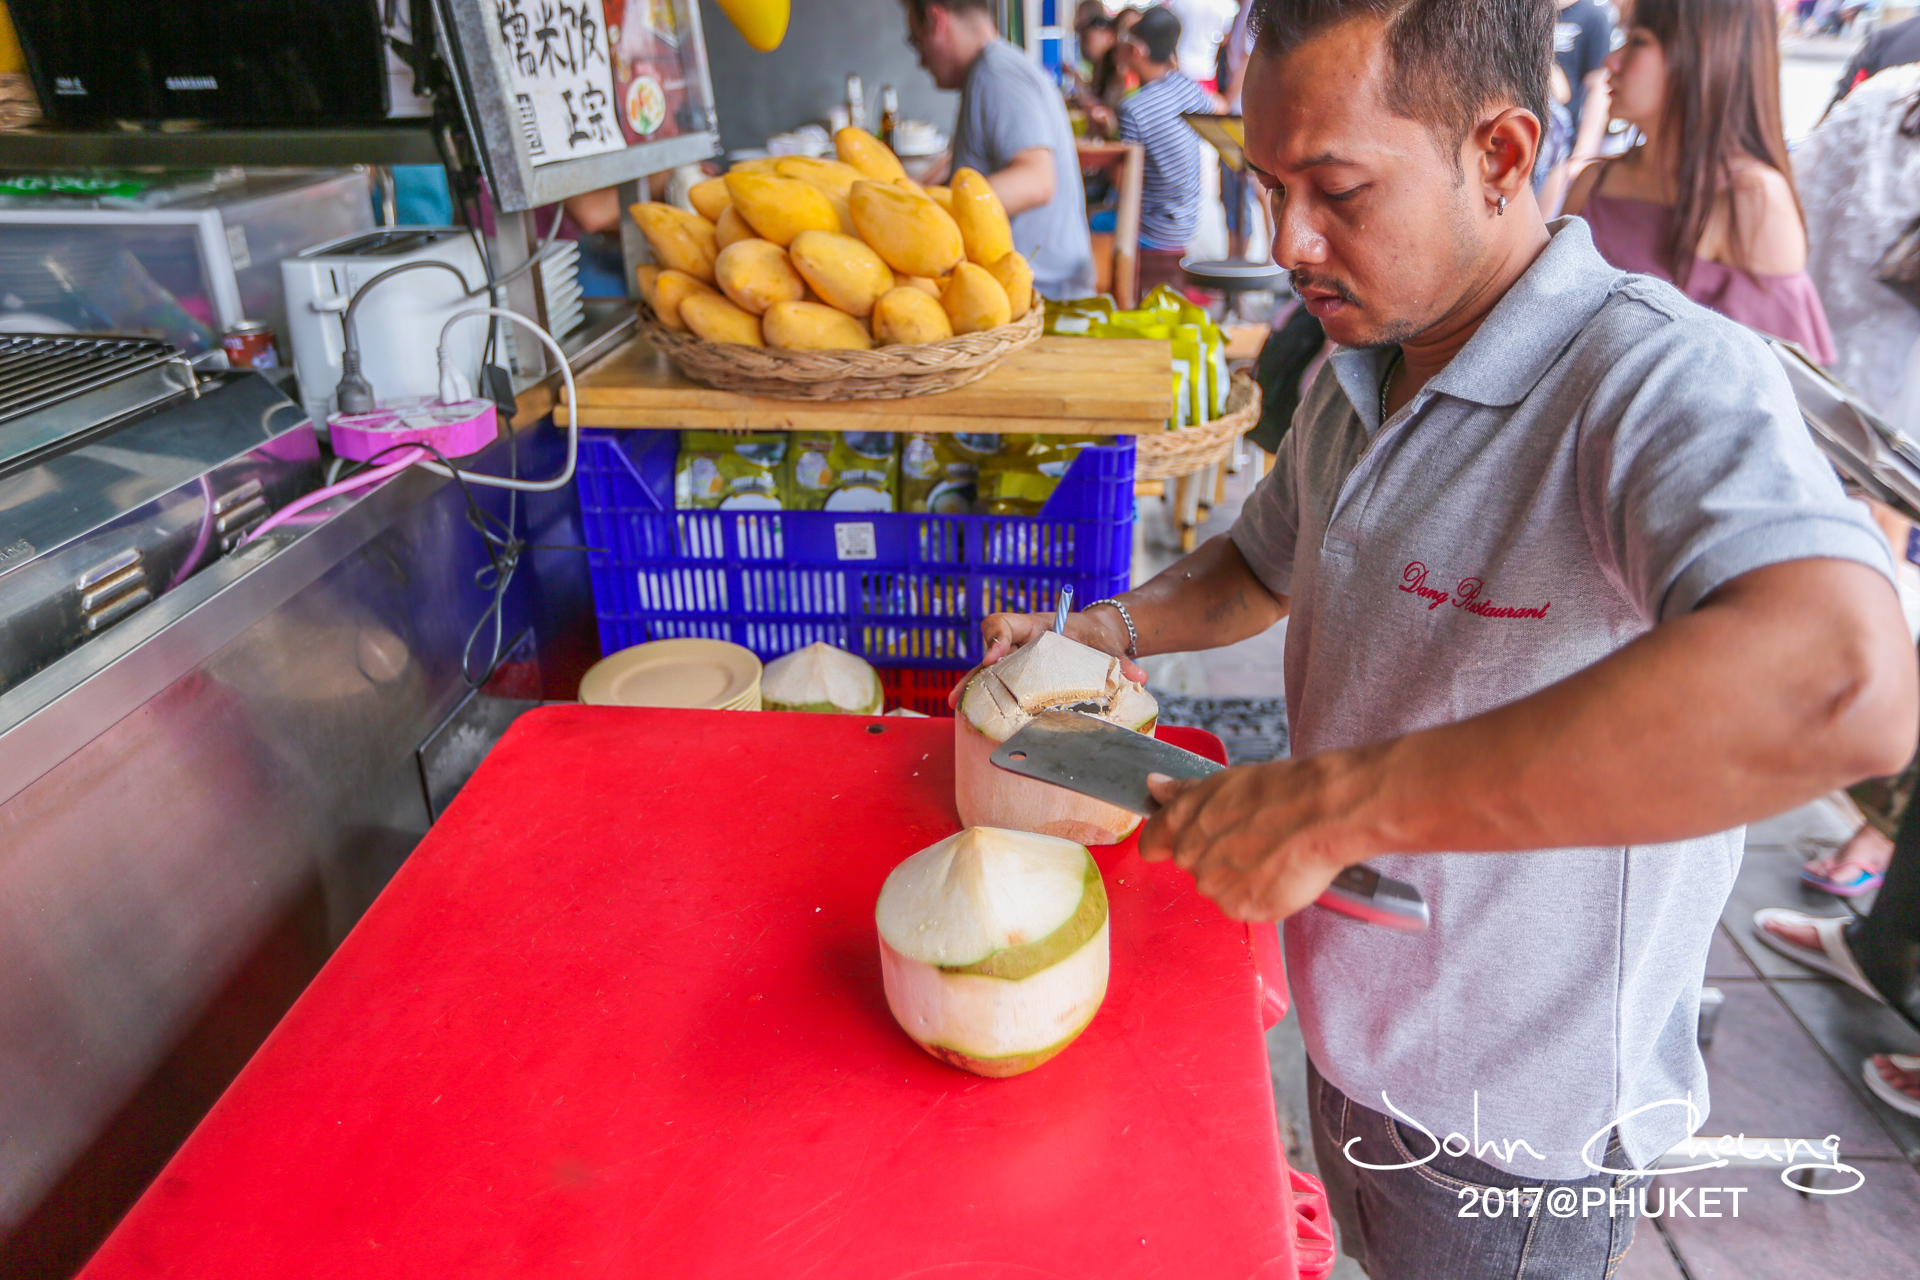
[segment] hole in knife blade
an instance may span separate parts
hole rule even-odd
[[[1009,759],[1016,761],[1021,761],[1027,758],[1027,752],[1014,752],[1009,754]]]

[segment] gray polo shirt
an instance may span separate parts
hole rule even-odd
[[[1758,337],[1656,279],[1619,272],[1597,255],[1584,221],[1559,220],[1550,244],[1449,365],[1383,427],[1377,394],[1388,351],[1340,350],[1311,386],[1275,464],[1230,534],[1256,575],[1292,603],[1284,669],[1296,753],[1362,745],[1472,716],[1534,693],[1598,661],[1748,570],[1795,559],[1832,556],[1892,571],[1885,542],[1813,447],[1783,373]],[[1525,1177],[1582,1177],[1581,1144],[1619,1120],[1627,1154],[1643,1165],[1688,1135],[1687,1098],[1707,1114],[1707,1079],[1694,1037],[1707,948],[1742,856],[1741,829],[1694,839],[1650,846],[1374,857],[1371,864],[1420,888],[1434,912],[1428,933],[1397,935],[1321,910],[1295,915],[1284,927],[1290,982],[1310,1054],[1324,1076],[1356,1101],[1384,1113],[1396,1107],[1442,1139],[1459,1132],[1481,1160]]]
[[[1015,248],[1030,261],[1039,293],[1058,300],[1092,295],[1095,281],[1083,189],[1075,141],[1061,95],[1038,64],[1003,39],[985,46],[967,73],[953,141],[953,167],[970,167],[988,176],[1006,167],[1018,152],[1037,147],[1051,148],[1055,170],[1055,197],[1049,202],[1011,218]]]

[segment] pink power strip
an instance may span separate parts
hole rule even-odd
[[[399,401],[366,414],[334,415],[328,421],[331,447],[337,456],[361,462],[403,445],[429,445],[450,459],[476,453],[499,437],[498,408],[491,400],[477,399],[449,403],[430,396]]]

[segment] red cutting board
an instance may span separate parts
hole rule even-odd
[[[692,1277],[955,1280],[1154,1277],[1293,1280],[1293,1217],[1261,1026],[1260,985],[1245,927],[1225,920],[1175,868],[1141,863],[1131,843],[1097,851],[1111,900],[1112,974],[1106,1003],[1079,1042],[1036,1072],[1001,1082],[976,1078],[925,1055],[894,1025],[884,1000],[871,910],[887,872],[903,858],[953,831],[951,721],[556,706],[523,716],[83,1274],[87,1277],[295,1278]],[[1182,745],[1219,747],[1208,735],[1172,730]]]

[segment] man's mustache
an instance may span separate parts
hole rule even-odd
[[[1290,274],[1291,285],[1297,294],[1309,288],[1333,294],[1344,302],[1355,305],[1359,305],[1359,300],[1344,283],[1336,279],[1315,277],[1302,269],[1296,268]]]

